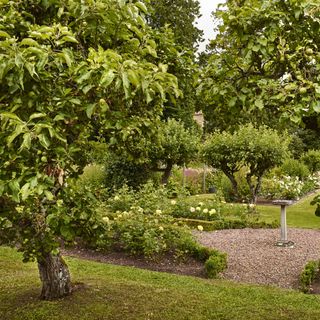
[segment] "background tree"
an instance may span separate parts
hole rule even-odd
[[[202,40],[203,31],[196,27],[197,20],[200,16],[200,3],[196,0],[177,0],[173,1],[167,0],[150,0],[151,9],[148,18],[148,23],[155,29],[160,29],[168,25],[172,30],[175,36],[175,40],[177,44],[183,47],[191,49],[196,49],[198,45]]]
[[[238,185],[234,174],[242,168],[246,168],[246,179],[251,195],[251,202],[255,203],[258,194],[260,190],[262,177],[268,170],[281,163],[288,155],[288,151],[289,139],[285,136],[281,136],[275,130],[265,127],[255,128],[251,124],[243,126],[232,134],[225,131],[221,133],[219,132],[212,134],[206,141],[202,149],[203,156],[207,164],[215,168],[222,170],[229,179],[232,184],[235,197],[238,198]]]
[[[183,93],[174,104],[169,100],[165,105],[163,117],[164,120],[171,118],[183,121],[187,127],[193,127],[195,124],[193,120],[193,116],[197,106],[196,86],[197,82],[198,70],[195,53],[199,43],[202,39],[203,32],[196,27],[196,21],[200,16],[200,6],[198,1],[194,0],[183,0],[171,1],[165,0],[155,1],[145,1],[150,8],[150,14],[148,18],[149,25],[152,26],[159,37],[155,36],[159,49],[158,59],[168,65],[168,72],[174,74],[178,79],[179,87]]]
[[[200,142],[200,131],[185,129],[182,123],[172,119],[168,119],[167,122],[164,122],[159,129],[159,136],[160,144],[158,148],[153,148],[151,153],[150,153],[153,170],[162,172],[161,184],[167,184],[173,167],[175,165],[181,166],[186,164],[197,156],[198,147]]]
[[[28,1],[1,1],[0,8],[0,161],[0,232],[1,242],[17,245],[24,255],[24,261],[37,259],[42,286],[42,299],[53,299],[69,294],[71,290],[69,270],[59,254],[59,239],[71,241],[77,234],[81,218],[66,208],[75,204],[65,191],[66,177],[77,176],[85,164],[85,149],[94,132],[105,137],[108,144],[126,150],[130,149],[130,141],[153,134],[155,122],[161,117],[163,101],[179,94],[176,78],[168,73],[165,65],[151,63],[148,58],[156,53],[157,48],[145,20],[146,9],[142,2],[107,0],[97,0],[87,3],[72,0]],[[69,223],[72,218],[78,223]],[[141,151],[136,157],[144,156]],[[98,133],[96,123],[101,127]],[[90,217],[82,217],[86,221]]]
[[[211,43],[212,50],[208,65],[204,72],[199,88],[199,93],[206,99],[207,105],[204,111],[205,116],[209,124],[209,131],[221,125],[223,129],[251,121],[259,123],[266,123],[273,126],[278,124],[278,120],[290,119],[294,123],[299,123],[302,117],[320,112],[319,100],[320,96],[319,77],[320,59],[319,6],[314,2],[306,0],[299,1],[293,0],[284,1],[234,0],[228,0],[223,9],[218,9],[215,14],[215,18],[218,22],[218,35]]]

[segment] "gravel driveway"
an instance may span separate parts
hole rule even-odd
[[[194,234],[201,244],[210,247],[218,249],[228,254],[228,269],[222,274],[223,278],[240,282],[273,285],[286,288],[298,288],[298,283],[299,275],[308,261],[315,260],[320,258],[320,230],[314,230],[291,228],[288,231],[288,240],[294,241],[295,245],[293,248],[283,248],[275,246],[275,242],[280,238],[280,229],[245,229],[223,230],[208,232],[195,232]]]

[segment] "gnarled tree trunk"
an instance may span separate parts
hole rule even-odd
[[[40,298],[44,300],[52,300],[64,297],[65,296],[71,294],[71,280],[69,271],[68,267],[60,255],[61,254],[55,255],[48,253],[38,260],[38,266],[41,282],[42,280],[42,290]]]
[[[163,174],[161,178],[161,183],[165,185],[166,184],[168,183],[171,173],[173,167],[173,163],[170,161],[168,161],[167,165],[163,172]]]

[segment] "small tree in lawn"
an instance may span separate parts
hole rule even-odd
[[[155,130],[153,123],[160,117],[163,103],[167,97],[178,95],[176,77],[166,72],[166,66],[150,62],[156,54],[156,46],[152,38],[152,33],[145,21],[146,7],[140,2],[105,0],[92,0],[88,6],[83,1],[63,0],[40,1],[36,0],[24,1],[17,0],[0,2],[0,126],[0,243],[9,243],[18,247],[23,253],[24,261],[34,260],[38,262],[40,277],[43,285],[41,295],[43,299],[59,298],[71,292],[70,276],[68,268],[59,254],[60,239],[70,242],[85,229],[97,230],[98,226],[92,216],[83,211],[74,209],[82,202],[66,189],[66,177],[80,174],[84,164],[85,149],[89,139],[96,133],[103,135],[110,145],[117,145],[125,149],[129,137],[139,140],[139,135],[152,135]],[[101,132],[96,131],[99,122]]]
[[[247,168],[246,179],[250,192],[251,202],[255,203],[258,194],[260,190],[262,177],[268,170],[281,163],[285,159],[288,153],[289,138],[285,135],[279,135],[275,130],[265,127],[256,128],[251,124],[240,127],[240,129],[233,133],[224,132],[212,134],[206,141],[202,150],[203,156],[207,164],[222,170],[230,180],[232,184],[235,196],[238,197],[238,188],[237,181],[234,174],[244,167]]]
[[[152,149],[150,154],[153,165],[155,171],[163,172],[161,180],[162,185],[168,183],[171,172],[174,165],[178,165],[181,166],[188,163],[188,162],[196,157],[200,140],[200,133],[195,130],[186,129],[181,122],[169,118],[166,122],[162,122],[159,128],[158,135],[159,133],[159,145]]]

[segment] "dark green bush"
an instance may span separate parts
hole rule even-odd
[[[153,177],[153,172],[151,172],[147,164],[139,164],[120,157],[116,155],[110,155],[107,162],[105,164],[105,185],[109,190],[113,190],[121,188],[125,184],[135,189],[137,189],[146,182]]]
[[[300,275],[300,288],[303,292],[308,293],[312,291],[312,290],[311,286],[316,277],[319,276],[320,260],[316,261],[310,261],[305,265],[304,269]]]
[[[293,177],[299,177],[300,180],[303,180],[307,178],[310,174],[310,172],[308,168],[302,161],[294,159],[286,159],[281,166],[281,172],[285,175]]]
[[[227,255],[218,251],[215,250],[211,250],[211,254],[210,256],[205,263],[205,268],[208,278],[216,278],[220,272],[224,271],[226,269],[227,265]]]
[[[301,157],[301,159],[303,162],[308,168],[311,173],[316,173],[314,172],[320,171],[320,150],[309,150],[308,152],[304,153]]]

